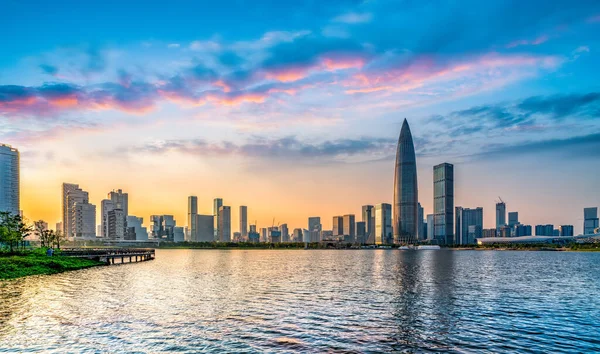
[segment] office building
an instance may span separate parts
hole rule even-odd
[[[432,241],[434,238],[434,214],[428,214],[427,217],[427,239],[428,241]]]
[[[537,225],[535,226],[535,230],[536,236],[553,236],[554,234],[554,225],[550,224],[545,224],[547,225]]]
[[[363,242],[363,243],[367,243],[370,237],[374,237],[374,219],[373,206],[371,205],[366,205],[362,206],[362,222],[365,222],[365,230],[366,238]],[[374,243],[374,239],[373,241],[370,243]]]
[[[455,208],[455,237],[454,244],[463,245],[470,245],[475,244],[475,238],[482,238],[483,222],[483,208],[479,207],[475,209],[465,208],[459,206]]]
[[[424,230],[424,210],[420,203],[418,203],[417,206],[417,217],[418,221],[417,234],[416,241],[421,241],[426,239],[425,232],[426,234],[426,230]]]
[[[596,207],[589,207],[584,209],[584,221],[583,234],[586,235],[594,234],[596,229],[600,228],[599,227],[598,208]]]
[[[375,236],[374,238],[375,244],[391,244],[393,241],[392,214],[392,208],[391,204],[383,203],[375,206],[374,210],[375,218]]]
[[[304,242],[303,239],[303,233],[301,228],[295,228],[293,231],[293,241],[296,242]]]
[[[508,225],[512,227],[518,224],[519,224],[518,212],[509,212],[508,215]]]
[[[144,241],[148,240],[148,232],[146,227],[143,227],[143,217],[131,216],[127,215],[127,220],[128,230],[133,230],[133,234],[136,236],[132,239],[139,241]]]
[[[184,237],[184,228],[175,226],[173,229],[173,242],[182,242],[185,240]]]
[[[303,233],[304,242],[320,242],[322,239],[321,230],[322,232],[322,225],[320,219],[320,217],[309,217],[308,220],[308,233]]]
[[[73,206],[72,233],[73,238],[93,240],[96,238],[96,206],[87,202],[75,202]]]
[[[218,217],[219,221],[218,228],[219,235],[218,240],[221,242],[231,242],[231,208],[228,206],[220,206],[218,213]]]
[[[239,228],[241,236],[243,240],[247,239],[248,232],[247,211],[247,206],[240,206],[239,209],[239,220],[240,224]]]
[[[340,239],[336,236],[335,238],[333,235],[333,231],[331,230],[322,230],[321,232],[321,236],[320,241],[326,241],[325,240],[329,241],[334,240],[336,241]],[[318,242],[320,242],[319,241],[315,241]]]
[[[192,239],[192,242],[214,242],[214,215],[208,215],[196,214],[196,227],[195,238]]]
[[[281,239],[282,242],[289,242],[290,240],[288,226],[286,223],[280,225]]]
[[[167,241],[174,241],[174,229],[176,225],[173,215],[153,215],[150,217],[151,225],[151,234],[153,239]]]
[[[501,200],[500,202],[496,203],[496,229],[499,229],[505,225],[506,225],[506,203]]]
[[[219,213],[220,209],[223,205],[223,199],[221,198],[215,198],[213,202],[213,208],[214,224],[215,222],[214,229],[214,239],[218,241],[219,240],[219,236],[220,234],[218,229],[220,221],[219,220]]]
[[[55,232],[61,232],[62,234],[63,230],[63,222],[57,222],[55,225]]]
[[[189,236],[188,234],[189,241],[196,242],[198,238],[197,234],[198,230],[197,225],[198,205],[198,201],[197,196],[188,196],[188,207],[187,220],[188,230]]]
[[[418,197],[418,187],[416,161],[414,146],[411,132],[406,119],[404,119],[398,141],[396,156],[394,182],[394,195],[393,228],[394,242],[401,244],[412,244],[417,240],[418,226],[418,213],[417,209]]]
[[[454,240],[454,192],[453,173],[454,169],[452,164],[447,163],[443,163],[435,166],[433,170],[434,174],[434,241],[439,244],[452,244]]]
[[[574,236],[574,226],[572,225],[561,225],[559,228],[559,232],[560,236]]]
[[[72,189],[71,187],[66,190],[67,196],[63,196],[66,201],[66,211],[67,219],[62,222],[68,226],[64,227],[66,231],[65,236],[70,238],[75,237],[77,233],[82,233],[82,227],[86,229],[85,233],[89,236],[90,233],[93,233],[95,238],[95,228],[96,223],[95,218],[92,222],[92,225],[84,225],[79,224],[77,230],[75,229],[76,215],[76,207],[79,203],[81,209],[80,213],[85,209],[86,218],[77,220],[88,223],[90,221],[89,216],[93,207],[83,207],[82,204],[89,204],[89,196],[87,192],[79,188]],[[93,211],[95,217],[95,205]],[[64,184],[63,185],[63,192],[65,191]],[[91,226],[92,231],[88,231]]]
[[[343,221],[342,219],[343,227],[343,238],[344,242],[351,243],[355,242],[356,240],[356,228],[355,215],[353,214],[348,214],[343,216]]]
[[[0,212],[8,212],[16,215],[20,213],[20,157],[19,152],[17,149],[5,144],[0,144]]]
[[[366,223],[363,221],[359,221],[361,222],[356,222],[356,242],[360,244],[365,244],[367,240],[366,229]]]
[[[333,217],[332,228],[333,236],[339,238],[343,238],[343,216],[335,216]]]
[[[260,238],[260,242],[267,242],[268,240],[267,228],[261,228]]]

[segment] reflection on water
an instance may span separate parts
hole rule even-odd
[[[250,352],[288,351],[311,352],[334,351],[394,351],[587,352],[600,350],[600,253],[459,251],[330,250],[158,250],[156,261],[90,269],[49,276],[38,276],[0,283],[0,351],[185,352],[207,351]]]

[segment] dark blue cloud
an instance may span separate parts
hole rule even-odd
[[[58,67],[52,65],[46,64],[42,64],[38,67],[40,67],[44,73],[54,76],[55,75],[58,73]]]
[[[548,114],[554,118],[561,119],[570,116],[582,116],[600,118],[600,92],[590,92],[592,93],[580,94],[559,95],[547,96],[538,96],[527,98],[517,105],[518,109],[531,114]]]

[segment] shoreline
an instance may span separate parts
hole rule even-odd
[[[0,281],[15,279],[33,275],[48,275],[105,265],[105,263],[99,262],[93,260],[82,258],[69,257],[56,255],[51,257],[36,252],[32,252],[28,254],[0,255]]]

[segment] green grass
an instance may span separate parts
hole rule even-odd
[[[104,263],[92,260],[80,258],[57,256],[49,257],[39,252],[22,252],[24,253],[9,255],[2,255],[0,252],[0,280],[12,279],[31,275],[52,274],[73,270],[83,269],[100,265],[104,265]]]

